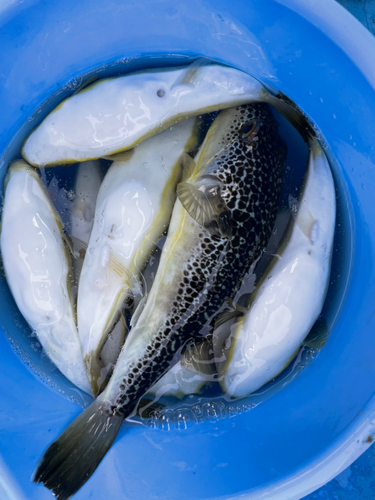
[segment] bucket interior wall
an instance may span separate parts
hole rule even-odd
[[[78,86],[82,77],[102,68],[101,75],[114,75],[123,64],[124,73],[147,65],[157,67],[188,62],[191,57],[202,56],[229,64],[252,74],[271,88],[281,90],[300,106],[318,127],[327,145],[339,194],[339,214],[336,243],[341,253],[335,266],[330,310],[340,311],[327,344],[316,359],[290,384],[262,404],[247,412],[236,404],[231,415],[223,415],[213,406],[203,402],[195,420],[171,428],[123,427],[115,443],[92,478],[75,496],[76,500],[129,499],[182,500],[226,498],[270,498],[274,485],[291,481],[304,467],[315,468],[328,449],[345,447],[344,436],[347,429],[358,429],[368,417],[364,408],[373,396],[375,385],[375,305],[375,272],[374,268],[375,226],[373,195],[375,191],[375,139],[374,72],[354,41],[361,39],[374,49],[360,27],[334,1],[320,0],[313,5],[298,0],[226,1],[112,1],[50,2],[26,0],[22,3],[9,2],[0,6],[1,91],[0,96],[0,185],[2,190],[8,162],[17,155],[23,140],[39,121]],[[15,500],[47,500],[53,498],[48,490],[31,482],[31,475],[43,451],[81,411],[82,394],[69,386],[71,401],[46,386],[39,376],[28,369],[27,364],[40,362],[43,374],[49,361],[23,359],[18,346],[12,346],[7,337],[26,328],[2,277],[0,281],[0,325],[4,333],[0,335],[0,492]]]

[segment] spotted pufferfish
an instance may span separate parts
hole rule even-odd
[[[195,160],[185,154],[182,161],[186,178],[177,186],[177,197],[159,266],[152,288],[122,350],[107,388],[63,433],[47,450],[41,460],[34,475],[34,482],[42,482],[61,500],[70,498],[90,477],[112,444],[124,419],[134,411],[139,400],[156,381],[178,360],[185,345],[195,337],[228,296],[233,297],[250,265],[260,256],[270,236],[277,212],[286,148],[278,132],[278,125],[268,105],[261,103],[240,106],[222,111],[211,126]]]

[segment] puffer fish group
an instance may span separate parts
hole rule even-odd
[[[305,340],[322,309],[328,284],[335,222],[335,190],[327,158],[312,134],[307,119],[281,95],[273,96],[257,80],[233,68],[197,62],[187,67],[145,71],[97,82],[62,102],[29,136],[22,147],[22,159],[9,165],[2,213],[0,244],[6,278],[17,305],[50,358],[71,382],[95,398],[91,404],[46,451],[36,469],[33,480],[50,488],[59,500],[68,500],[89,479],[114,441],[124,419],[131,415],[144,395],[164,393],[181,396],[198,391],[203,384],[219,382],[224,392],[233,397],[246,397],[282,371]],[[310,159],[298,207],[278,251],[279,257],[270,263],[245,307],[232,303],[246,273],[261,259],[271,235],[278,212],[286,150],[270,105],[285,115],[310,142]],[[76,195],[71,212],[71,231],[67,234],[35,167],[43,167],[80,162],[76,182]],[[161,238],[165,238],[155,276],[143,273]],[[112,162],[103,179],[100,157]],[[200,333],[212,324],[214,330],[205,337]],[[217,314],[227,300],[233,307]]]

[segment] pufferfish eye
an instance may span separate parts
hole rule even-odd
[[[242,127],[241,132],[243,136],[247,137],[251,136],[254,132],[256,128],[256,123],[255,121],[251,121],[247,123],[245,123]]]
[[[159,89],[157,92],[157,96],[161,98],[164,97],[165,93],[166,92],[162,89]]]

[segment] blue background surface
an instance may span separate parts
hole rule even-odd
[[[305,497],[303,500],[371,500],[375,499],[375,447],[373,444],[359,459],[346,469],[330,482],[313,493]]]
[[[249,71],[265,83],[287,93],[319,126],[334,161],[341,204],[348,203],[337,232],[339,254],[334,297],[344,304],[327,345],[314,362],[284,389],[248,413],[235,414],[233,419],[205,407],[186,429],[125,428],[96,473],[75,498],[102,500],[195,500],[239,497],[248,491],[251,499],[270,498],[270,488],[276,488],[273,500],[286,500],[279,488],[305,484],[306,474],[316,473],[305,492],[334,474],[346,460],[343,452],[361,451],[375,428],[374,302],[375,290],[375,222],[373,217],[375,178],[369,174],[375,163],[375,131],[369,124],[375,123],[375,58],[364,57],[366,45],[375,53],[374,39],[342,8],[328,0],[193,0],[187,4],[185,0],[112,0],[104,3],[100,0],[49,2],[45,0],[0,0],[2,57],[0,68],[1,99],[0,144],[10,159],[34,123],[27,118],[41,119],[58,103],[51,99],[40,106],[50,96],[63,89],[65,95],[75,89],[81,78],[105,62],[135,70],[139,55],[152,54],[155,65],[160,54],[179,59],[188,55],[205,55]],[[0,434],[0,485],[12,500],[51,500],[51,495],[45,488],[31,484],[30,477],[37,461],[46,447],[80,411],[76,404],[63,398],[40,383],[13,352],[5,336],[1,335]],[[0,281],[2,325],[5,332],[22,332],[23,325],[4,281]],[[350,493],[349,481],[359,477],[353,465],[340,484],[348,482],[343,491]],[[328,498],[340,498],[337,492],[315,493]],[[355,486],[356,498],[372,498]],[[329,461],[332,468],[323,476],[322,468]],[[5,157],[0,173],[3,177],[7,163]],[[358,440],[346,446],[358,430]],[[357,245],[352,252],[351,236]],[[369,425],[370,414],[374,420],[374,425]]]
[[[338,0],[338,2],[350,12],[375,36],[375,0]]]
[[[313,493],[305,497],[303,500],[371,500],[375,499],[375,447],[373,444],[360,458],[330,482]],[[346,8],[375,36],[375,0],[338,0],[341,5]]]

